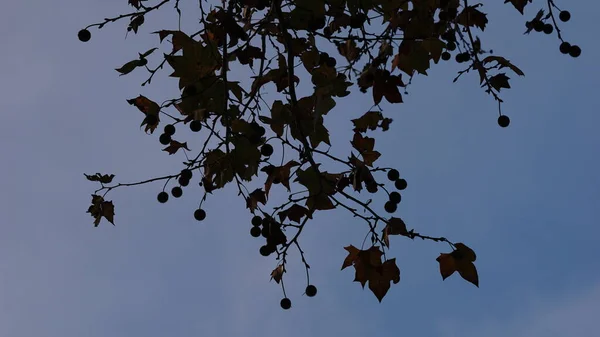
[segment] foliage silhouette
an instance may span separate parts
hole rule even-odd
[[[86,175],[86,179],[101,184],[92,196],[92,203],[88,210],[97,227],[103,217],[114,225],[114,205],[104,198],[112,189],[163,181],[164,185],[157,197],[159,203],[168,202],[169,194],[164,190],[171,184],[171,196],[179,198],[195,176],[204,193],[193,216],[201,222],[208,216],[202,206],[207,197],[232,183],[251,214],[251,236],[265,238],[258,252],[264,256],[277,255],[278,265],[270,275],[282,288],[284,296],[279,305],[284,309],[292,308],[283,283],[289,248],[297,249],[306,271],[306,296],[316,296],[317,288],[309,282],[309,265],[299,240],[303,229],[316,212],[343,209],[367,225],[367,233],[360,249],[350,244],[342,268],[355,267],[355,281],[369,288],[380,302],[392,285],[400,282],[400,271],[394,258],[386,258],[392,235],[446,243],[452,250],[437,257],[443,280],[457,271],[467,281],[479,287],[474,251],[462,243],[455,243],[443,237],[428,236],[409,229],[401,218],[381,216],[369,201],[361,200],[360,193],[364,188],[368,193],[387,193],[388,199],[383,207],[387,213],[394,213],[408,184],[397,169],[373,166],[383,156],[375,149],[376,131],[389,131],[393,120],[383,114],[380,103],[400,104],[414,76],[427,75],[433,65],[454,61],[465,66],[453,81],[470,72],[476,73],[481,86],[498,104],[498,126],[509,127],[510,119],[502,113],[500,91],[511,87],[509,73],[524,76],[524,72],[506,58],[486,49],[477,32],[485,30],[489,22],[482,4],[462,0],[226,0],[211,6],[202,0],[198,4],[199,27],[197,31],[161,30],[155,32],[160,44],[169,41],[168,52],[158,57],[159,46],[148,50],[115,70],[121,75],[146,70],[150,75],[142,85],[150,84],[156,74],[166,66],[172,69],[170,76],[179,79],[180,96],[160,103],[141,95],[126,101],[144,114],[141,125],[146,133],[154,134],[160,124],[165,124],[158,140],[169,155],[184,153],[187,159],[180,172],[133,183],[112,183],[114,176],[105,174]],[[350,153],[334,154],[330,141],[331,125],[326,124],[326,117],[336,106],[336,101],[351,94],[352,86],[360,90],[352,95],[369,94],[374,103],[371,109],[347,124],[355,132],[349,142],[354,150]],[[179,0],[163,0],[149,6],[150,0],[128,0],[131,11],[86,27],[78,32],[78,39],[85,43],[91,39],[90,28],[102,28],[109,23],[128,19],[127,32],[133,34],[143,31],[146,20],[170,3],[178,14],[180,24],[182,13]],[[526,35],[533,31],[556,35],[560,43],[560,52],[577,58],[581,53],[580,47],[563,40],[556,18],[563,22],[571,20],[571,13],[559,9],[553,0],[545,0],[535,16],[525,23]],[[252,84],[246,85],[232,78],[231,65],[253,72]],[[522,14],[534,0],[504,0]],[[268,200],[272,188],[288,191],[288,200]],[[281,99],[264,100],[266,89],[274,87]],[[184,141],[189,134],[179,130],[186,123],[195,138]],[[310,81],[313,88],[302,93],[298,84]],[[329,55],[323,46],[333,46],[339,55]],[[330,172],[332,164],[345,166],[345,170]],[[364,247],[368,237],[371,245]]]

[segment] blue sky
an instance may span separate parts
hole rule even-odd
[[[170,13],[125,41],[124,23],[111,24],[101,31],[92,30],[92,40],[85,45],[76,40],[79,28],[128,9],[125,1],[64,0],[54,9],[49,1],[5,1],[0,6],[0,37],[5,47],[0,55],[1,169],[0,286],[0,337],[103,337],[274,336],[339,335],[351,336],[514,337],[595,336],[595,313],[600,312],[600,275],[598,264],[600,162],[598,158],[600,107],[594,90],[600,52],[591,28],[600,6],[594,2],[562,2],[572,13],[573,20],[564,26],[564,36],[584,49],[577,60],[559,54],[557,40],[544,35],[522,36],[524,19],[510,6],[488,2],[490,22],[483,45],[514,61],[527,75],[513,80],[503,109],[513,122],[506,130],[496,126],[496,104],[478,88],[474,75],[450,84],[457,68],[449,64],[434,68],[429,77],[417,77],[403,105],[385,106],[384,114],[395,119],[390,132],[380,135],[376,147],[383,154],[382,165],[397,167],[410,183],[397,213],[417,231],[467,243],[478,253],[479,289],[454,276],[442,282],[435,257],[448,248],[441,244],[393,238],[391,254],[396,257],[403,277],[380,304],[368,290],[362,291],[349,270],[339,271],[348,244],[360,245],[366,227],[341,211],[319,215],[306,229],[302,241],[319,294],[313,299],[302,296],[305,284],[302,266],[297,259],[290,266],[286,286],[293,303],[292,311],[278,309],[282,290],[268,278],[277,261],[258,255],[259,242],[248,235],[250,217],[232,189],[219,192],[207,202],[208,219],[200,224],[191,217],[201,193],[185,189],[183,198],[160,206],[156,201],[159,184],[115,191],[109,195],[116,205],[116,227],[104,224],[94,229],[86,211],[94,185],[83,180],[82,172],[113,172],[121,182],[176,172],[183,158],[161,153],[156,136],[147,136],[138,128],[142,115],[124,101],[139,94],[166,99],[176,91],[175,81],[163,79],[146,88],[139,87],[144,74],[121,77],[113,70],[155,44],[158,38],[147,33],[165,25],[176,29]],[[341,100],[326,122],[343,124],[370,108],[368,95]],[[337,131],[332,144],[347,144],[349,125]],[[541,2],[527,13],[532,16]]]

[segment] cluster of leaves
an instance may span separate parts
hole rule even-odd
[[[308,296],[316,295],[316,287],[309,282],[309,266],[299,241],[300,233],[315,213],[342,208],[367,225],[367,233],[360,249],[350,245],[342,267],[355,267],[355,280],[370,289],[381,302],[392,283],[399,283],[401,273],[394,258],[381,260],[390,245],[390,235],[447,243],[453,251],[439,255],[440,273],[444,279],[456,271],[466,280],[478,286],[474,252],[463,243],[454,243],[443,237],[431,237],[408,229],[402,218],[381,216],[369,199],[363,201],[362,192],[388,194],[383,210],[394,214],[408,185],[397,169],[373,166],[383,155],[375,147],[377,131],[389,131],[393,119],[384,115],[381,104],[400,104],[414,76],[428,74],[433,65],[454,60],[464,66],[454,80],[471,71],[477,74],[482,88],[498,102],[498,124],[506,128],[511,121],[501,110],[500,90],[510,88],[508,72],[523,76],[523,72],[506,58],[485,49],[477,33],[486,29],[488,20],[482,4],[470,4],[468,0],[228,0],[210,7],[201,0],[198,7],[199,27],[197,31],[161,30],[155,32],[160,43],[170,42],[167,52],[153,60],[159,47],[148,50],[115,70],[122,76],[143,69],[150,75],[142,85],[150,84],[155,75],[167,64],[172,70],[170,76],[178,79],[181,96],[160,103],[141,94],[127,101],[143,114],[142,126],[147,134],[153,134],[163,124],[159,140],[169,155],[184,153],[186,160],[179,172],[138,182],[112,184],[113,175],[86,175],[87,179],[102,184],[92,195],[92,204],[88,210],[97,226],[103,217],[113,224],[114,205],[103,198],[114,188],[164,181],[163,189],[156,198],[162,203],[169,201],[168,184],[172,185],[170,195],[178,199],[196,176],[202,196],[193,218],[202,222],[208,215],[202,204],[210,195],[230,184],[234,185],[252,215],[250,235],[267,239],[258,251],[265,256],[276,255],[278,263],[271,276],[282,288],[284,295],[281,305],[286,310],[292,306],[282,283],[289,249],[296,246],[306,270]],[[353,132],[350,151],[332,147],[330,134],[334,131],[325,119],[335,109],[337,100],[350,95],[354,86],[372,98],[373,106],[360,117],[348,122]],[[162,0],[151,6],[146,0],[127,0],[133,11],[89,26],[79,32],[79,39],[85,42],[91,39],[90,27],[102,28],[108,23],[128,18],[127,32],[136,34],[142,31],[152,14],[172,3],[181,21],[182,13],[178,0]],[[570,20],[570,13],[559,10],[552,0],[547,0],[544,9],[526,24],[528,31],[556,32],[561,44],[561,51],[577,58],[581,51],[577,46],[565,44],[553,15],[558,11],[562,22]],[[532,0],[505,0],[522,14]],[[288,194],[287,200],[269,200],[269,194],[275,186]],[[229,69],[236,63],[255,75],[249,79]],[[313,89],[300,93],[299,83],[310,81]],[[380,175],[385,175],[397,191],[389,192]],[[347,168],[332,172],[333,164]],[[363,250],[368,236],[371,245]],[[281,145],[281,151],[276,153],[274,145]],[[179,130],[188,127],[192,134]]]

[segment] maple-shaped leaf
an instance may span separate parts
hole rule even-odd
[[[249,195],[246,199],[247,207],[248,208],[253,212],[258,207],[258,203],[262,203],[264,206],[266,203],[266,196],[265,192],[261,189],[257,189],[250,193]]]
[[[311,216],[307,208],[304,207],[297,204],[293,204],[293,205],[288,208],[288,209],[278,212],[279,217],[282,222],[287,218],[291,221],[293,221],[297,223],[300,223],[302,217],[307,216],[311,219]]]
[[[374,294],[380,302],[386,294],[390,287],[390,282],[398,283],[400,279],[400,271],[397,266],[394,259],[387,260],[383,264],[381,261],[382,253],[377,246],[373,246],[366,250],[360,250],[352,245],[344,248],[349,252],[342,266],[342,270],[347,267],[353,265],[355,268],[355,282],[360,282],[362,287],[369,283],[369,288]]]
[[[321,142],[331,146],[328,129],[324,126],[322,117],[318,117],[314,125],[314,129],[308,134],[310,143],[313,148],[317,148]]]
[[[394,58],[392,62],[392,70],[397,68],[406,73],[407,75],[412,76],[415,71],[423,75],[427,75],[427,71],[430,67],[430,53],[423,47],[422,43],[417,41],[403,40],[399,48],[399,53]]]
[[[337,46],[338,52],[348,60],[348,62],[352,62],[356,60],[360,55],[360,51],[359,50],[356,46],[356,42],[352,39],[348,39],[345,43],[337,43]]]
[[[446,47],[446,44],[440,40],[436,38],[430,38],[432,39],[427,39],[423,40],[421,44],[426,51],[429,52],[431,58],[436,64],[440,61],[441,55]]]
[[[354,148],[359,151],[362,157],[365,164],[370,166],[379,158],[381,154],[377,151],[373,150],[375,143],[375,139],[368,137],[363,137],[360,133],[356,132],[351,143]]]
[[[264,59],[264,51],[260,48],[250,45],[243,49],[237,50],[234,54],[238,59],[240,63],[244,65],[249,64],[251,68],[253,65],[254,59]]]
[[[268,197],[268,195],[270,190],[273,183],[280,183],[285,186],[288,191],[290,191],[289,178],[290,180],[290,171],[292,167],[299,166],[300,164],[292,160],[282,166],[278,167],[271,165],[265,167],[260,171],[266,172],[268,175],[267,181],[265,183],[265,192]]]
[[[488,22],[487,15],[476,8],[482,5],[478,4],[476,5],[467,7],[458,15],[456,19],[458,23],[464,26],[479,27],[483,32]]]
[[[341,175],[337,174],[332,174],[325,172],[319,172],[312,166],[304,170],[298,170],[296,174],[297,176],[296,181],[307,188],[309,192],[309,196],[306,201],[306,205],[311,212],[315,210],[325,210],[334,209],[335,207],[329,196],[335,193],[337,182]]]
[[[439,257],[435,259],[439,264],[440,269],[440,273],[443,279],[444,280],[453,274],[456,270],[456,263],[454,258],[449,254],[445,253],[441,253]]]
[[[406,225],[402,219],[393,217],[388,220],[386,225],[383,231],[383,236],[382,238],[386,246],[389,247],[389,235],[407,235],[408,233]]]
[[[190,150],[187,146],[187,142],[182,143],[175,140],[171,140],[169,146],[168,146],[162,150],[165,151],[166,151],[170,154],[169,155],[175,154],[178,150],[182,148],[188,151],[190,151]]]
[[[222,63],[220,55],[216,48],[209,45],[205,45],[197,41],[191,41],[182,45],[183,55],[172,55],[164,54],[165,59],[173,69],[173,73],[169,76],[179,78],[179,89],[195,83],[201,79],[214,74],[217,69],[220,68]]]
[[[99,183],[106,184],[111,183],[115,175],[113,174],[109,174],[111,175],[105,174],[97,173],[94,175],[89,175],[84,173],[84,176],[90,181],[101,182]]]
[[[283,276],[283,274],[285,271],[283,265],[278,265],[271,273],[271,280],[274,280],[279,284]]]
[[[459,260],[457,263],[457,270],[463,279],[473,284],[478,287],[479,282],[478,275],[475,265],[472,262],[464,260]]]
[[[352,245],[343,248],[349,252],[347,253],[349,253],[345,259],[341,268],[341,270],[342,270],[352,265],[353,265],[354,261],[358,258],[358,254],[360,250]]]
[[[351,120],[354,125],[354,131],[363,133],[367,131],[367,129],[372,130],[376,130],[379,125],[380,121],[382,121],[384,117],[380,111],[368,111],[359,118]]]
[[[355,168],[349,178],[354,190],[360,192],[362,188],[362,183],[369,184],[376,183],[375,179],[369,169],[364,162],[355,157],[353,153],[349,159],[350,164]]]
[[[489,78],[489,83],[492,87],[498,91],[500,91],[502,87],[503,88],[510,88],[510,85],[508,81],[510,78],[504,73],[500,73]],[[484,86],[485,84],[481,85]]]
[[[86,213],[90,213],[90,214],[94,219],[94,227],[98,226],[102,218],[103,217],[109,221],[110,223],[114,225],[114,206],[112,201],[105,201],[103,197],[98,195],[92,195],[92,205],[88,209]]]
[[[328,210],[335,209],[335,206],[332,201],[330,197],[322,193],[314,194],[309,196],[306,201],[306,205],[310,211],[319,210]]]
[[[439,263],[440,267],[440,272],[444,280],[456,271],[458,271],[462,278],[478,287],[479,283],[477,271],[475,266],[473,263],[476,258],[474,251],[462,243],[458,243],[454,245],[456,249],[452,252],[448,254],[446,253],[441,253],[439,257],[436,259]]]
[[[195,40],[183,32],[178,30],[161,30],[152,33],[154,34],[158,34],[161,43],[167,36],[172,36],[172,41],[171,39],[172,47],[172,53],[174,53],[195,42]]]
[[[472,262],[476,261],[476,255],[474,251],[463,243],[456,243],[454,245],[456,249],[454,254],[458,256],[462,259]]]
[[[504,3],[509,3],[509,2],[522,14],[524,14],[524,9],[527,4],[532,2],[534,0],[505,0]]]
[[[395,258],[385,261],[382,266],[376,268],[376,272],[372,273],[369,279],[369,288],[377,298],[380,303],[384,297],[387,293],[390,287],[390,280],[396,285],[400,280],[400,271],[395,262]]]
[[[160,107],[157,103],[153,101],[142,95],[140,95],[137,97],[132,99],[128,99],[127,102],[131,105],[136,106],[140,111],[146,115],[146,116],[141,126],[146,125],[145,132],[153,133],[157,127],[160,121],[159,115]]]

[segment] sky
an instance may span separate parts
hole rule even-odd
[[[140,94],[167,99],[177,91],[166,70],[150,87],[140,87],[144,73],[119,77],[115,69],[155,45],[158,39],[149,33],[160,28],[176,28],[173,14],[166,13],[142,28],[140,34],[125,39],[125,21],[109,25],[99,31],[93,28],[91,41],[83,45],[76,39],[78,29],[129,9],[125,0],[65,0],[60,2],[3,0],[0,6],[0,105],[2,114],[0,159],[0,337],[62,337],[321,336],[520,337],[596,336],[596,318],[600,308],[600,272],[598,268],[600,161],[596,155],[600,140],[600,108],[595,91],[600,53],[591,23],[595,21],[600,4],[590,1],[556,1],[571,11],[572,20],[563,26],[564,37],[584,50],[578,60],[559,54],[556,36],[522,35],[525,21],[546,2],[535,1],[524,17],[500,1],[485,1],[491,22],[483,35],[484,46],[512,60],[527,76],[511,80],[512,89],[503,93],[504,111],[512,120],[507,129],[498,128],[495,102],[477,86],[478,78],[470,75],[452,84],[458,66],[450,63],[432,68],[429,76],[415,78],[403,105],[383,105],[385,115],[394,119],[391,131],[379,134],[375,148],[383,154],[380,165],[398,168],[409,184],[397,214],[419,232],[466,243],[476,251],[480,289],[454,275],[442,282],[435,257],[449,249],[446,245],[393,237],[390,254],[397,258],[402,280],[391,288],[382,303],[353,281],[352,270],[339,271],[349,244],[360,246],[366,227],[341,210],[322,214],[308,224],[301,239],[311,270],[311,281],[319,288],[316,298],[304,297],[304,271],[296,253],[291,259],[285,283],[293,308],[280,310],[281,288],[268,278],[277,261],[258,255],[260,241],[249,236],[250,216],[233,189],[224,189],[206,201],[207,219],[199,223],[191,216],[201,195],[199,190],[185,189],[183,198],[160,206],[155,200],[162,183],[112,191],[109,195],[116,205],[115,227],[104,222],[96,229],[86,211],[95,185],[85,180],[82,173],[113,172],[120,183],[178,172],[184,157],[162,153],[157,134],[149,136],[139,129],[142,115],[124,101]],[[325,121],[336,126],[331,142],[345,147],[350,135],[350,121],[370,109],[370,95],[343,98]]]

